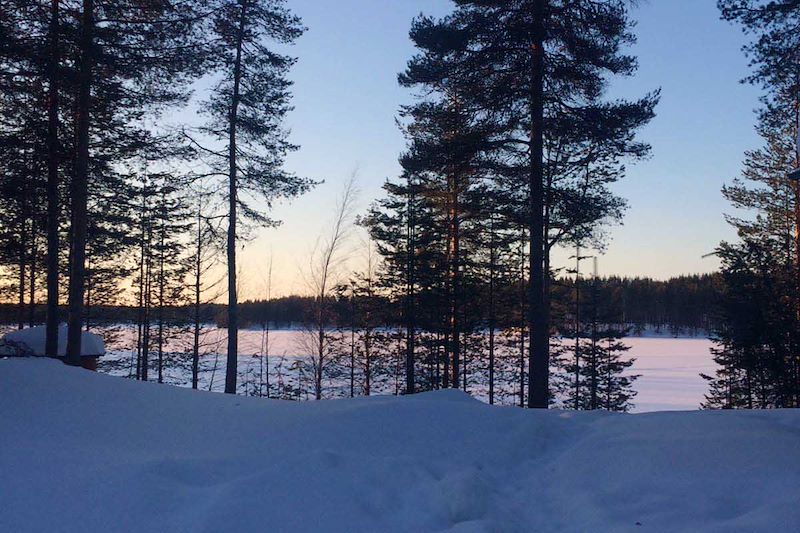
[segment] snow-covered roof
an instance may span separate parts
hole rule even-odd
[[[0,338],[0,356],[45,356],[45,335],[46,329],[43,325],[10,332]],[[84,330],[81,341],[81,357],[97,357],[105,354],[105,349],[102,337]],[[67,332],[67,324],[61,324],[58,329],[58,356],[65,356],[66,352]]]

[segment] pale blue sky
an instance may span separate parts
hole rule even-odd
[[[614,93],[634,97],[661,86],[663,98],[654,121],[641,134],[653,147],[652,159],[634,166],[616,190],[631,203],[623,227],[613,228],[607,253],[600,261],[601,274],[647,275],[658,278],[713,270],[718,265],[713,258],[701,259],[722,239],[734,236],[723,220],[723,212],[731,210],[720,195],[720,186],[737,174],[744,151],[759,145],[753,126],[759,90],[738,83],[747,72],[747,61],[739,50],[745,41],[739,29],[719,20],[715,0],[646,0],[633,10],[639,41],[634,50],[641,63],[637,77],[616,82]],[[450,11],[449,0],[288,0],[289,5],[310,29],[291,50],[300,58],[293,72],[295,110],[289,118],[293,141],[302,147],[288,159],[289,168],[301,175],[327,180],[325,184],[289,204],[277,206],[272,215],[284,221],[281,228],[261,231],[257,239],[247,244],[242,256],[244,297],[258,295],[271,249],[274,257],[274,291],[277,295],[304,290],[300,272],[332,212],[335,197],[349,175],[358,168],[362,210],[379,194],[384,179],[399,174],[397,158],[405,143],[394,123],[399,105],[411,101],[411,94],[397,86],[396,77],[414,51],[407,36],[411,19],[420,12],[439,16]]]

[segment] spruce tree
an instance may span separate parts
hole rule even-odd
[[[624,356],[631,349],[623,340],[630,328],[623,324],[622,310],[618,303],[600,292],[600,283],[596,271],[590,282],[580,278],[580,259],[588,259],[577,248],[576,259],[577,266],[572,286],[565,287],[573,296],[563,317],[569,324],[562,324],[559,329],[566,333],[566,337],[557,350],[558,354],[553,365],[556,372],[562,373],[555,381],[559,395],[558,399],[564,407],[579,410],[591,410],[628,411],[634,406],[632,401],[636,394],[632,386],[639,376],[629,371],[635,360]]]

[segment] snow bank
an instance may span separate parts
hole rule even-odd
[[[43,325],[19,330],[12,331],[0,338],[0,355],[22,355],[45,356],[46,329]],[[93,333],[84,331],[81,335],[81,355],[91,357],[101,356],[105,354],[104,344],[101,337]],[[58,329],[58,356],[66,356],[67,330],[67,324],[61,324]]]
[[[221,395],[130,381],[71,368],[49,359],[0,359],[0,502],[0,531],[648,531],[798,531],[800,524],[800,411],[655,413],[638,415],[525,411],[487,406],[457,392],[430,393],[407,398],[382,397],[301,404]]]

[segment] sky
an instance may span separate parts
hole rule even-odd
[[[739,28],[720,20],[715,0],[644,0],[632,10],[639,42],[631,50],[640,60],[637,76],[613,81],[612,96],[637,97],[660,87],[663,95],[655,118],[639,135],[653,146],[652,158],[630,167],[626,177],[614,189],[631,205],[622,226],[611,228],[609,245],[599,260],[600,275],[650,276],[662,280],[676,275],[714,271],[719,263],[712,257],[703,259],[721,240],[736,238],[722,216],[732,210],[721,196],[720,187],[738,174],[744,151],[760,145],[754,126],[759,89],[738,83],[749,72],[741,47],[746,41]],[[360,191],[356,208],[362,213],[380,195],[383,182],[400,174],[397,158],[406,144],[395,123],[399,105],[413,101],[413,94],[397,85],[397,75],[415,51],[407,35],[412,18],[420,13],[441,16],[451,11],[449,0],[288,0],[289,7],[302,18],[309,30],[290,50],[299,59],[291,74],[295,109],[287,119],[292,141],[301,147],[287,159],[287,168],[301,176],[325,181],[302,197],[275,206],[271,215],[283,222],[279,228],[261,230],[242,248],[240,295],[246,299],[263,296],[270,257],[273,263],[272,296],[307,292],[304,274],[317,241],[329,231],[336,201],[346,181],[355,173]],[[344,253],[357,256],[363,251],[360,238],[355,234]],[[555,255],[556,263],[568,261],[569,251]]]

